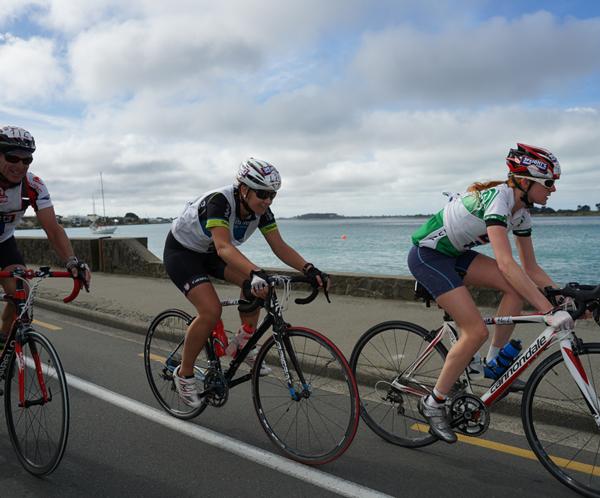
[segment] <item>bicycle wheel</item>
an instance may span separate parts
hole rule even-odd
[[[523,396],[522,413],[524,431],[534,453],[547,470],[562,483],[585,496],[600,496],[600,422],[595,420],[583,395],[568,370],[560,351],[557,351],[542,362],[531,375]],[[578,356],[590,384],[597,396],[600,396],[600,343],[583,344]]]
[[[147,378],[154,396],[165,411],[180,419],[190,419],[200,414],[207,407],[206,403],[194,408],[186,404],[177,393],[173,379],[173,371],[180,364],[183,347],[183,343],[187,329],[193,318],[184,311],[176,309],[170,309],[164,311],[155,317],[148,330],[145,341],[144,350],[144,364]],[[196,377],[200,386],[203,386],[204,375],[208,366],[208,355],[206,346],[198,357],[194,366]]]
[[[5,380],[5,413],[11,442],[20,461],[26,470],[35,475],[41,476],[49,474],[55,470],[63,457],[67,442],[69,425],[69,405],[67,384],[63,368],[52,344],[42,335],[34,331],[24,332],[23,345],[24,374],[22,383],[19,382],[19,369],[16,354],[12,354]],[[20,397],[20,387],[24,394],[23,403]]]
[[[362,335],[353,349],[350,364],[356,380],[361,401],[361,417],[374,432],[388,442],[405,447],[422,447],[436,442],[437,438],[429,434],[429,426],[416,408],[421,396],[432,391],[444,363],[448,351],[440,341],[418,368],[407,375],[406,371],[430,344],[429,331],[415,324],[401,321],[388,321],[374,326]],[[401,391],[391,386],[394,379],[399,379],[403,385],[411,388]]]
[[[297,397],[291,395],[273,336],[268,339],[258,353],[254,367],[252,380],[254,405],[260,422],[270,439],[281,451],[294,460],[311,465],[320,465],[331,461],[342,455],[352,442],[359,423],[359,401],[355,382],[346,359],[331,341],[317,332],[306,328],[290,327],[287,331],[285,357]],[[265,376],[258,375],[263,361],[272,368],[272,372]],[[304,389],[299,378],[299,370],[304,375],[305,384]],[[297,362],[293,361],[290,354],[294,355]]]

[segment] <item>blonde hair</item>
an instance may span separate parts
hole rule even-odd
[[[514,188],[516,185],[516,180],[511,176],[506,180],[502,181],[498,180],[489,181],[485,182],[475,182],[467,188],[467,192],[480,192],[487,189],[506,183],[509,187]]]

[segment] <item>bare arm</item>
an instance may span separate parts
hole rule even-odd
[[[249,278],[251,271],[261,269],[248,259],[231,243],[231,239],[229,229],[224,227],[214,227],[210,229],[215,247],[220,258],[224,260],[226,264],[245,275]]]
[[[555,288],[559,287],[538,264],[536,259],[531,237],[515,237],[516,245],[518,250],[521,263],[523,268],[529,277],[535,282],[538,287],[542,289],[545,287],[550,286]]]
[[[264,235],[267,242],[276,256],[287,265],[299,271],[302,271],[307,262],[301,255],[286,243],[281,236],[279,230],[273,230]]]
[[[551,310],[553,306],[544,296],[533,281],[518,264],[513,257],[512,250],[505,227],[501,226],[488,226],[487,231],[499,269],[505,278],[517,292],[541,313],[545,313]]]
[[[36,214],[42,227],[46,233],[50,244],[61,259],[65,264],[69,258],[74,257],[73,249],[69,239],[66,234],[62,226],[57,222],[55,212],[53,207],[50,207],[38,210]]]

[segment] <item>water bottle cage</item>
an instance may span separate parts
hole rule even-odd
[[[490,363],[486,364],[484,369],[486,377],[496,380],[505,373],[516,360],[518,358],[518,354],[515,358],[510,357],[506,355],[501,351]]]

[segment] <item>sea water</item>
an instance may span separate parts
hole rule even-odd
[[[411,245],[410,234],[424,222],[424,218],[403,217],[399,218],[370,218],[323,220],[306,220],[280,219],[277,223],[284,240],[306,259],[325,271],[352,273],[398,275],[410,275],[405,261]],[[577,281],[581,283],[600,284],[600,216],[578,217],[546,217],[536,216],[533,220],[533,241],[538,263],[558,283]],[[147,237],[149,250],[162,259],[163,244],[171,224],[120,225],[113,237]],[[284,264],[274,256],[258,230],[240,249],[251,261],[262,267],[285,268]],[[66,228],[68,235],[75,237],[96,237],[86,228]],[[44,235],[42,230],[18,230],[16,236],[35,235]],[[476,248],[479,252],[492,256],[491,246],[487,245]]]

